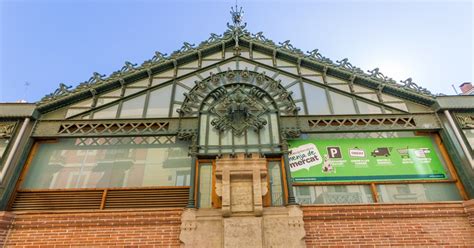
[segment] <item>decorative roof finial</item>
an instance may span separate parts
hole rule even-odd
[[[245,23],[243,23],[243,14],[244,12],[242,7],[239,8],[237,4],[236,3],[235,7],[236,8],[232,7],[230,13],[232,17],[233,26],[228,23],[227,24],[228,28],[235,32],[236,31],[244,30],[247,24]]]
[[[232,16],[232,19],[234,26],[240,27],[243,19],[243,13],[242,7],[238,8],[237,3],[235,6],[235,10],[232,6],[230,12]]]
[[[238,55],[240,54],[239,37],[243,32],[242,32],[245,28],[247,24],[246,23],[242,23],[243,19],[243,14],[244,12],[242,7],[238,7],[237,3],[236,2],[235,9],[232,6],[231,9],[230,13],[232,17],[233,26],[227,22],[227,26],[232,33],[232,35],[235,41],[234,54]]]

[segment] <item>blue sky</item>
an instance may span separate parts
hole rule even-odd
[[[230,18],[229,9],[236,1],[221,1],[81,0],[0,0],[0,102],[10,102],[23,99],[33,102],[54,91],[61,82],[75,86],[88,79],[95,71],[107,75],[121,68],[126,60],[139,64],[153,56],[154,50],[169,53],[180,48],[184,41],[197,44],[208,38],[210,33],[223,33]],[[473,42],[473,3],[469,1],[410,1],[406,0],[392,1],[248,1],[238,0],[245,12],[244,19],[248,24],[247,29],[253,33],[263,31],[264,35],[276,42],[288,40],[296,47],[306,51],[318,48],[323,55],[335,61],[347,57],[351,63],[365,70],[380,67],[380,72],[399,81],[411,76],[415,82],[435,93],[455,94],[451,85],[473,80]],[[26,91],[25,82],[30,84]]]

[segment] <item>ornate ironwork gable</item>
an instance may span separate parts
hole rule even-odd
[[[313,69],[320,72],[349,80],[356,84],[379,90],[385,93],[429,106],[434,102],[434,95],[426,89],[415,83],[409,78],[399,83],[380,72],[378,68],[366,72],[350,63],[347,58],[342,59],[335,62],[321,55],[318,49],[305,53],[292,45],[289,40],[277,43],[265,37],[261,31],[253,35],[245,29],[247,23],[242,23],[242,10],[234,9],[233,14],[233,24],[228,24],[228,29],[221,35],[211,34],[210,38],[196,45],[185,42],[182,48],[169,55],[158,52],[151,59],[144,62],[140,65],[127,61],[121,69],[107,76],[94,72],[90,79],[80,84],[75,88],[62,83],[56,91],[44,97],[38,104],[40,112],[47,112],[87,98],[151,76],[168,69],[172,69],[189,62],[198,60],[200,65],[202,57],[221,51],[232,48],[234,55],[240,55],[243,48],[250,50],[250,54],[255,50],[271,56],[275,59],[279,58],[297,64],[298,69],[304,68]]]
[[[255,111],[267,111],[269,107],[264,104],[275,104],[274,108],[283,113],[291,115],[295,114],[299,109],[295,104],[291,96],[292,92],[283,87],[281,83],[269,77],[263,73],[259,73],[247,69],[243,70],[230,70],[216,74],[212,74],[207,78],[201,81],[196,81],[196,86],[185,95],[186,97],[181,107],[178,111],[183,117],[192,116],[200,111],[211,111],[223,117],[223,112],[236,113],[242,110],[244,115],[253,116]],[[265,96],[275,102],[263,102]],[[231,115],[227,118],[234,118],[236,115]],[[245,110],[238,108],[246,108]]]

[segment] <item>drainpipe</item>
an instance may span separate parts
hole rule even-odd
[[[11,150],[10,151],[3,167],[0,173],[0,184],[3,184],[4,178],[13,159],[13,157],[17,150],[20,142],[30,121],[30,118],[25,118],[25,119],[20,130],[20,131],[16,137],[13,145]]]
[[[460,133],[454,122],[454,121],[451,115],[448,110],[444,110],[444,113],[447,118],[450,125],[454,132],[454,133],[460,144],[462,149],[466,156],[472,169],[474,169],[474,164],[473,159],[469,150],[464,142]]]
[[[284,160],[285,174],[287,185],[287,190],[288,194],[287,205],[298,205],[295,198],[291,179],[289,163],[289,157],[288,152],[289,154],[288,148],[288,144],[286,136],[286,134],[282,134],[282,144],[281,146]]]

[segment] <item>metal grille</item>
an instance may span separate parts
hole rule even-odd
[[[101,137],[77,138],[75,144],[75,145],[80,146],[101,146],[114,145],[112,146],[121,145],[147,145],[168,144],[172,144],[176,143],[176,136],[148,136],[146,137]]]
[[[313,120],[308,120],[309,128],[326,127],[330,126],[333,127],[358,127],[381,126],[397,128],[417,127],[413,117],[394,117],[372,118],[349,118],[324,118]]]
[[[75,123],[61,124],[58,133],[59,134],[77,135],[78,134],[82,135],[95,134],[140,134],[150,132],[161,132],[168,131],[169,127],[169,122],[125,122],[123,123]]]

